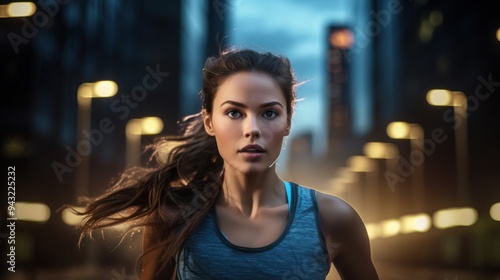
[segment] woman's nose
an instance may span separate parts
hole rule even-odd
[[[244,132],[245,137],[253,138],[257,138],[261,136],[261,132],[259,127],[258,120],[257,121],[256,117],[250,116],[249,115],[245,121],[245,125]]]

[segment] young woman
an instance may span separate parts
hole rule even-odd
[[[143,226],[143,254],[141,258],[141,279],[325,279],[332,262],[343,279],[379,279],[371,260],[369,243],[363,223],[353,208],[338,198],[281,180],[275,170],[275,163],[281,151],[283,140],[290,132],[295,99],[295,80],[288,59],[268,53],[260,53],[250,50],[236,50],[223,53],[218,58],[209,58],[203,70],[202,111],[183,120],[180,136],[167,137],[156,143],[156,153],[167,143],[177,143],[166,160],[159,160],[156,167],[126,170],[112,189],[89,204],[83,214],[86,218],[82,228],[84,235],[94,229],[125,222],[140,221],[134,226]]]

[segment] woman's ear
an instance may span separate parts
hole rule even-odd
[[[203,109],[202,112],[202,116],[205,130],[210,136],[214,136],[214,132],[212,122],[211,114],[210,114],[205,110],[207,109]]]
[[[289,136],[291,128],[291,120],[289,117],[287,120],[287,125],[285,129],[285,136]]]

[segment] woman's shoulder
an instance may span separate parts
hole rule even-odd
[[[344,219],[348,218],[352,218],[353,216],[357,216],[357,213],[353,207],[348,203],[342,199],[336,196],[318,191],[316,191],[317,196],[318,206],[322,212],[331,216]]]
[[[342,199],[334,195],[323,192],[311,187],[302,185],[297,183],[298,188],[302,189],[304,191],[308,191],[313,190],[316,194],[316,199],[318,203],[319,210],[326,214],[334,216],[338,218],[342,217],[346,218],[352,215],[357,215],[357,214],[353,207],[348,203]]]
[[[365,226],[361,218],[354,208],[349,203],[334,195],[325,193],[320,191],[316,191],[318,210],[320,218],[327,249],[331,258],[335,259],[339,254],[343,254],[346,250],[351,251],[358,251],[366,247],[369,248],[368,238]]]
[[[298,185],[299,187],[308,190],[315,189],[316,198],[318,209],[324,229],[328,233],[332,233],[341,234],[349,229],[357,228],[364,225],[360,217],[356,211],[349,203],[338,197],[332,194],[329,194],[307,186]]]
[[[341,275],[347,279],[379,279],[376,271],[371,260],[369,238],[364,224],[361,218],[353,207],[349,203],[334,195],[316,191],[316,194],[323,232],[325,244],[327,250],[330,258]],[[358,268],[363,266],[363,270]]]

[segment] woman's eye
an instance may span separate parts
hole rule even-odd
[[[271,111],[267,111],[262,115],[266,118],[270,119],[274,118],[278,116],[278,113],[275,111],[273,110],[269,110]]]
[[[231,118],[236,118],[241,117],[241,113],[239,111],[235,110],[230,110],[226,112],[226,115],[230,117]]]

